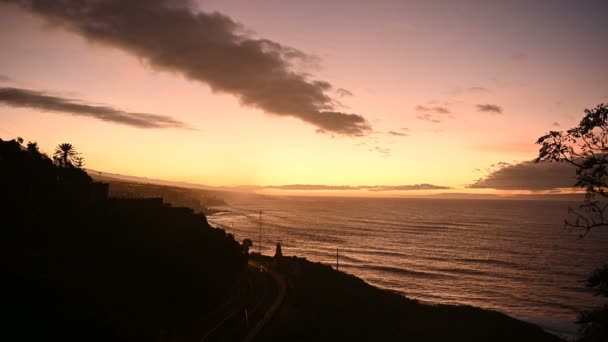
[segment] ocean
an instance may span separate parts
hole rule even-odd
[[[464,304],[499,311],[539,325],[549,331],[565,336],[573,336],[578,328],[574,322],[579,312],[601,303],[602,298],[595,297],[583,285],[592,270],[608,262],[608,230],[596,230],[581,239],[578,232],[567,230],[564,226],[568,206],[577,204],[560,201],[427,199],[254,196],[231,199],[225,208],[231,212],[209,216],[209,222],[233,234],[238,241],[248,238],[254,241],[253,251],[258,251],[259,229],[259,211],[262,211],[262,253],[273,255],[277,241],[282,243],[283,255],[294,255],[335,266],[337,248],[339,253],[339,269],[357,276],[378,287],[392,290],[425,303]]]

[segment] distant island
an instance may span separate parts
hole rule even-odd
[[[195,206],[197,198],[183,196],[179,188],[143,186],[126,182],[94,182],[69,152],[73,147],[58,148],[54,160],[40,152],[35,143],[24,144],[22,139],[4,141],[0,139],[0,180],[2,216],[1,260],[5,275],[2,309],[5,317],[3,335],[7,340],[118,341],[194,341],[231,340],[288,341],[447,341],[561,341],[538,326],[496,312],[467,306],[427,305],[370,285],[358,278],[304,258],[250,254],[251,241],[236,242],[232,235],[208,225],[205,214],[187,206]],[[212,202],[198,202],[199,207],[221,202],[221,198],[207,197]],[[283,285],[286,289],[283,297],[276,299]]]

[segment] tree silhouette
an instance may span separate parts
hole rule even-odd
[[[593,109],[585,109],[585,115],[577,126],[566,131],[551,131],[538,139],[537,144],[541,145],[536,162],[545,161],[566,162],[576,167],[576,186],[585,190],[585,200],[575,210],[571,206],[568,211],[575,219],[565,221],[565,227],[581,230],[581,237],[586,236],[591,230],[603,227],[608,227],[608,173],[606,167],[608,163],[608,105],[601,104]],[[600,308],[582,313],[576,322],[580,325],[581,341],[608,341],[608,304]],[[594,271],[587,281],[586,286],[594,290],[596,295],[608,296],[608,265]]]
[[[28,141],[26,149],[29,153],[36,157],[40,157],[42,155],[36,142],[34,142]]]
[[[62,143],[57,146],[54,153],[54,160],[58,161],[60,166],[66,167],[73,166],[74,158],[78,155],[73,145],[68,143]]]
[[[566,162],[576,167],[576,186],[585,189],[585,200],[577,210],[570,208],[570,212],[575,216],[575,220],[565,221],[566,226],[582,230],[582,236],[586,235],[591,229],[608,226],[608,217],[607,212],[608,206],[603,203],[608,199],[608,173],[606,167],[608,163],[608,105],[600,104],[593,110],[585,109],[585,116],[577,127],[572,128],[565,132],[559,131],[552,131],[538,139],[537,144],[541,145],[537,161],[549,161]]]
[[[80,169],[83,169],[85,165],[85,161],[84,157],[80,154],[77,155],[77,156],[73,158],[74,166]]]

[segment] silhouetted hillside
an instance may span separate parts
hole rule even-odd
[[[0,141],[0,206],[2,210],[2,223],[0,243],[0,262],[4,275],[2,296],[3,334],[11,335],[10,341],[54,340],[95,341],[149,341],[166,339],[175,323],[196,317],[226,300],[246,268],[246,257],[233,237],[222,230],[210,227],[203,214],[194,214],[192,209],[175,207],[166,204],[160,199],[107,199],[107,185],[92,182],[85,172],[73,166],[57,166],[46,156],[24,147],[16,141]]]
[[[154,198],[152,197],[163,198],[164,202],[169,203],[174,206],[182,206],[191,208],[198,212],[208,213],[213,211],[210,207],[217,206],[224,206],[226,203],[218,192],[198,189],[191,189],[164,185],[141,183],[131,183],[104,177],[104,181],[109,185],[109,193],[110,197],[119,198]],[[94,174],[91,176],[98,178]]]
[[[326,265],[310,262],[305,259],[293,257],[284,257],[280,272],[285,275],[288,286],[287,294],[281,308],[260,335],[260,341],[459,341],[560,341],[560,339],[544,331],[540,327],[513,318],[501,313],[468,306],[436,305],[426,305],[389,291],[379,289],[354,276],[337,271]]]

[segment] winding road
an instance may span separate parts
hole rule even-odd
[[[249,260],[248,265],[246,283],[237,294],[217,309],[207,314],[189,328],[185,334],[176,339],[180,341],[205,342],[226,341],[251,341],[263,327],[279,307],[283,300],[286,287],[283,278],[274,272],[262,266],[259,262]]]

